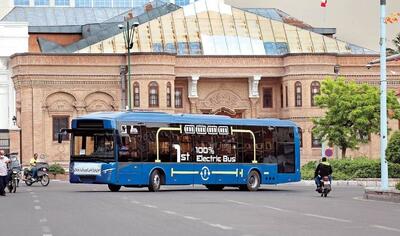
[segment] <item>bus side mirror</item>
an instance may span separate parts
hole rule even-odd
[[[62,143],[63,135],[63,133],[59,132],[61,133],[57,133],[58,139],[58,143]]]

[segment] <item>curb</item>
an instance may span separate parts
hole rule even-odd
[[[365,190],[364,197],[365,199],[372,200],[385,201],[397,203],[400,203],[400,191],[393,188],[389,188],[389,190],[382,190],[378,188],[366,188]]]
[[[365,179],[363,180],[333,180],[332,182],[332,186],[351,186],[370,187],[380,187],[381,183],[380,179]],[[291,185],[314,186],[315,184],[314,180],[302,180],[299,182],[289,183],[287,183]],[[400,179],[389,179],[389,187],[393,187],[397,184],[396,183],[400,182]]]

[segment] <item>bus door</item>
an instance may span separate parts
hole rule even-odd
[[[141,158],[143,152],[141,142],[142,142],[141,127],[139,126],[131,126],[127,125],[126,128],[126,132],[121,133],[120,141],[118,147],[118,175],[120,184],[134,185],[139,184],[143,181]]]
[[[198,135],[195,143],[194,152],[194,170],[198,173],[195,177],[194,182],[197,184],[236,184],[240,171],[238,168],[236,154],[236,147],[231,135]]]

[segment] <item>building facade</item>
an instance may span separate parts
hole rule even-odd
[[[135,28],[132,47],[133,54],[128,65],[124,36],[125,29],[118,27],[121,21],[112,20],[83,27],[80,37],[68,43],[38,37],[37,42],[40,53],[15,54],[9,64],[12,71],[12,77],[16,90],[16,110],[17,124],[22,130],[21,143],[24,162],[36,152],[46,154],[52,162],[67,162],[69,157],[69,142],[57,143],[56,132],[61,128],[68,127],[72,118],[84,114],[97,111],[123,111],[129,98],[134,110],[150,110],[174,113],[195,113],[227,115],[238,118],[270,118],[291,119],[299,125],[302,135],[302,162],[321,158],[321,142],[312,135],[312,119],[323,115],[324,111],[315,106],[314,99],[320,92],[321,82],[328,77],[342,76],[360,83],[379,85],[379,68],[375,66],[369,70],[365,66],[368,62],[378,57],[376,52],[315,32],[311,29],[287,23],[278,11],[235,9],[222,1],[200,0],[182,8],[173,4],[156,4],[130,15],[129,23],[139,22],[139,26]],[[369,144],[349,154],[379,157],[379,137],[372,136]],[[400,82],[400,63],[389,63],[388,88],[398,90]],[[132,93],[128,98],[124,86],[128,80],[127,65],[132,73],[130,86]],[[389,125],[392,130],[398,130],[397,121],[390,121]],[[341,69],[335,72],[334,67]]]
[[[18,151],[20,148],[19,143],[19,134],[20,130],[16,125],[15,91],[13,82],[11,78],[11,72],[9,68],[9,56],[17,52],[28,52],[28,27],[27,23],[15,22],[0,22],[0,45],[8,45],[0,47],[0,108],[1,112],[0,117],[0,149],[6,150],[6,153]],[[14,142],[9,142],[11,138]]]

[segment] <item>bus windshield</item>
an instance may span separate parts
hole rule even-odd
[[[73,140],[71,160],[78,161],[114,161],[114,137],[111,131],[77,131],[73,133]]]

